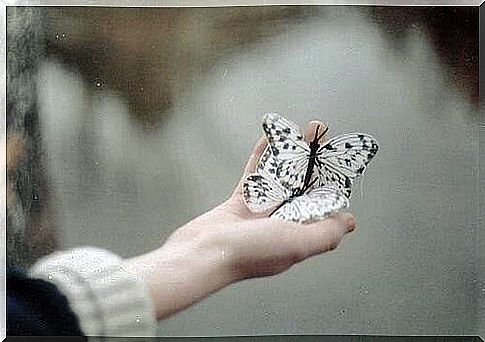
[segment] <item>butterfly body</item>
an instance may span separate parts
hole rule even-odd
[[[310,152],[308,158],[308,166],[305,175],[302,188],[305,188],[310,182],[311,178],[313,174],[313,171],[317,161],[318,153],[319,150],[321,145],[319,142],[323,136],[328,130],[328,126],[321,135],[318,135],[319,130],[320,126],[318,126],[315,132],[314,139],[310,142],[309,146]]]

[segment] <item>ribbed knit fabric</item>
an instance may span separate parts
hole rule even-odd
[[[39,278],[54,283],[66,297],[73,311],[78,317],[81,328],[86,336],[154,336],[156,331],[155,311],[145,284],[134,275],[125,271],[121,258],[107,251],[91,247],[84,247],[55,253],[39,260],[30,270],[30,275],[35,278]]]

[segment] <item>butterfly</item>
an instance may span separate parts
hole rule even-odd
[[[263,129],[269,141],[269,145],[263,153],[255,173],[248,176],[243,184],[243,197],[246,204],[251,211],[260,213],[272,210],[269,215],[300,223],[306,223],[322,219],[349,207],[349,200],[353,179],[362,174],[369,162],[377,152],[378,148],[377,141],[370,135],[359,133],[351,133],[338,136],[323,144],[318,143],[328,129],[319,132],[321,127],[317,127],[313,140],[307,145],[297,125],[276,114],[271,113],[264,116],[263,121]],[[314,168],[318,169],[314,175]]]
[[[318,143],[329,128],[319,134],[320,127],[317,127],[313,141],[308,144],[305,140],[297,125],[275,113],[267,113],[263,119],[263,129],[268,140],[269,145],[262,157],[258,166],[258,171],[265,170],[279,179],[282,185],[289,189],[301,189],[310,182],[312,178],[316,178],[315,186],[320,187],[331,184],[341,190],[349,198],[353,181],[358,176],[362,175],[367,165],[378,151],[378,143],[371,135],[360,133],[350,133],[337,136],[322,144]]]
[[[274,176],[263,170],[258,171],[260,172],[248,175],[243,185],[243,196],[246,204],[252,212],[265,212],[272,209],[270,216],[300,223],[309,223],[326,218],[335,213],[349,207],[349,199],[339,190],[332,186],[319,187],[305,193],[305,189],[295,189],[291,190],[283,186]]]

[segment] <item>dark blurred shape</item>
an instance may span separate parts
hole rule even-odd
[[[402,39],[410,29],[417,29],[424,30],[428,35],[430,40],[435,47],[441,58],[442,63],[447,67],[451,81],[466,92],[474,105],[478,106],[479,96],[478,63],[479,32],[478,28],[479,20],[479,7],[464,6],[460,7],[392,7],[373,7],[371,12],[373,17],[391,37],[392,41]]]
[[[149,129],[161,118],[164,110],[170,105],[175,94],[184,90],[192,74],[204,72],[209,69],[220,56],[248,44],[262,40],[282,31],[285,27],[301,18],[318,13],[318,7],[286,6],[261,6],[257,7],[179,8],[110,8],[88,7],[51,7],[42,9],[47,25],[46,38],[48,55],[58,56],[62,61],[78,68],[95,90],[106,85],[121,92],[128,100],[131,113]]]
[[[47,185],[47,173],[42,160],[42,147],[36,93],[36,84],[35,79],[37,67],[42,53],[42,47],[40,35],[42,29],[39,13],[34,8],[22,7],[8,7],[7,16],[7,199],[7,264],[26,267],[38,258],[53,251],[57,245],[57,236],[48,205],[49,193]]]
[[[290,24],[297,24],[303,20],[321,14],[321,6],[260,6],[256,7],[179,8],[124,8],[70,7],[44,8],[43,12],[47,19],[47,52],[78,68],[95,90],[107,85],[121,92],[128,100],[131,112],[149,130],[163,115],[164,110],[171,105],[173,97],[185,88],[190,81],[191,74],[204,72],[210,68],[219,57],[250,43],[257,42],[281,32]],[[362,11],[369,12],[385,31],[392,35],[391,40],[404,36],[410,28],[424,28],[449,69],[452,81],[467,92],[474,104],[478,104],[478,7],[373,7],[361,6]]]

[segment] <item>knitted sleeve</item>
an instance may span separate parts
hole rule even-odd
[[[123,259],[107,251],[91,247],[85,247],[55,253],[41,259],[31,268],[30,275],[55,284],[67,299],[73,311],[77,316],[82,330],[86,336],[154,336],[156,331],[155,311],[145,284],[134,275],[125,271]]]

